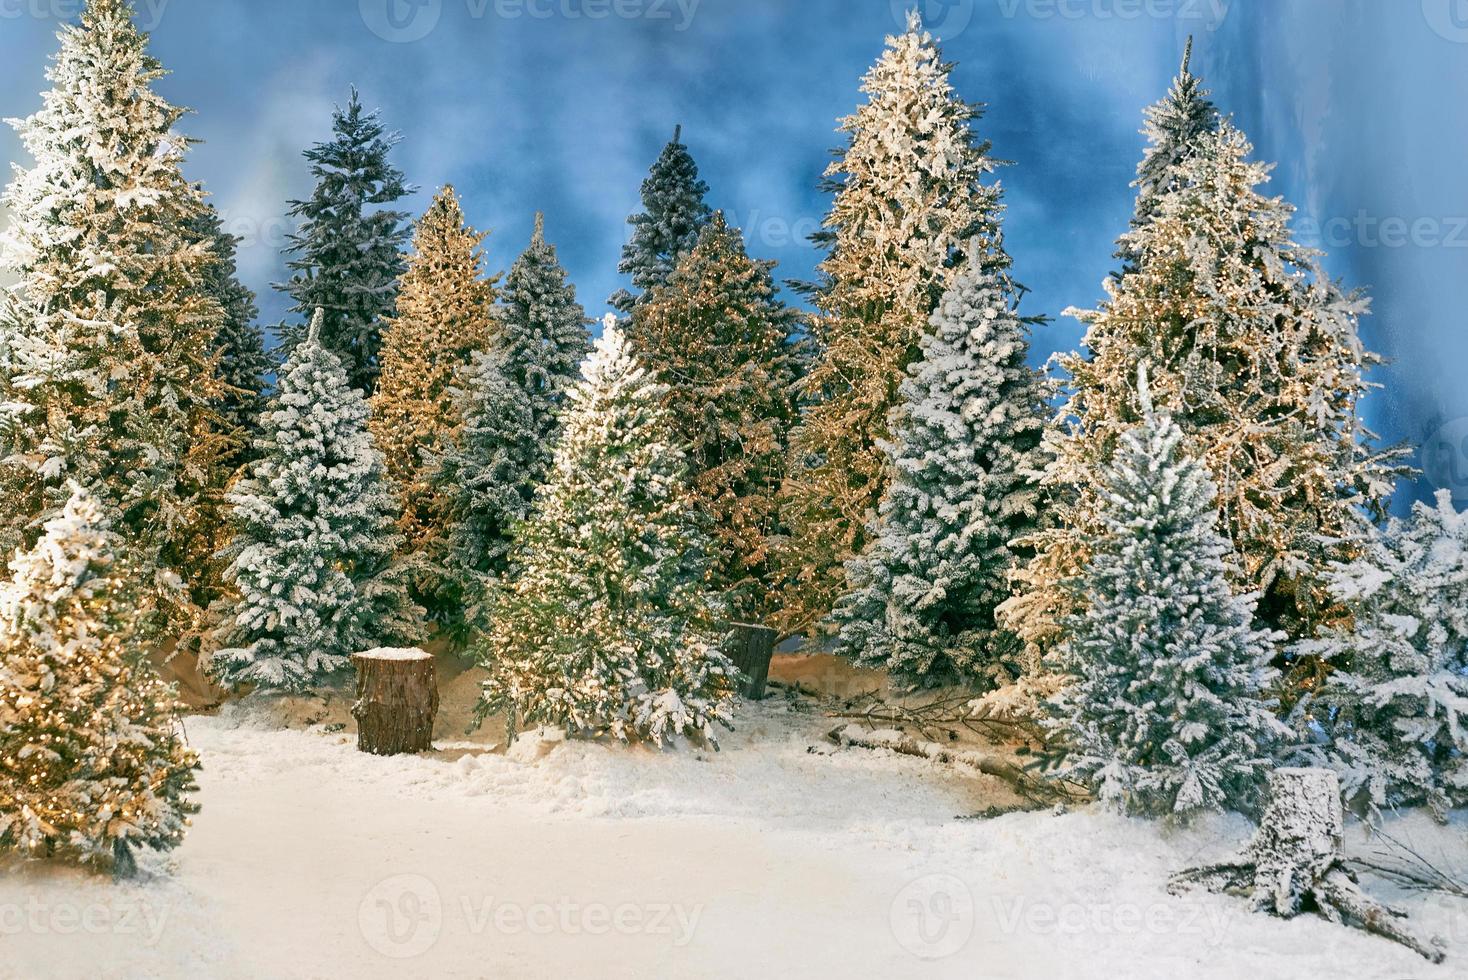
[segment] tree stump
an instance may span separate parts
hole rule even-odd
[[[1225,891],[1248,896],[1255,910],[1290,919],[1304,911],[1314,911],[1331,921],[1346,924],[1405,945],[1435,963],[1445,958],[1440,940],[1422,941],[1401,923],[1406,913],[1374,901],[1360,889],[1356,876],[1348,869],[1343,850],[1343,814],[1338,775],[1329,769],[1277,769],[1269,775],[1270,799],[1256,836],[1242,857],[1223,863],[1186,871],[1174,877],[1170,890],[1176,892],[1195,883],[1214,891]]]
[[[440,704],[434,660],[430,654],[418,649],[380,649],[352,656],[352,661],[357,673],[357,699],[351,711],[358,724],[358,749],[365,753],[387,756],[422,752],[432,749],[433,724]]]
[[[751,700],[761,700],[765,695],[769,671],[778,634],[776,630],[753,624],[733,624],[728,654],[730,658],[748,680],[742,693]]]

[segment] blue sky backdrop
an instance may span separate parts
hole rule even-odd
[[[271,323],[286,309],[269,284],[282,279],[286,200],[310,193],[301,149],[329,133],[331,110],[354,83],[406,138],[395,158],[421,190],[407,207],[418,212],[443,182],[458,186],[473,224],[491,231],[491,266],[505,269],[529,239],[534,211],[541,209],[591,316],[620,283],[615,266],[646,170],[679,122],[719,206],[745,231],[753,254],[779,260],[781,278],[809,278],[818,255],[804,239],[827,210],[818,180],[838,139],[834,122],[858,104],[858,83],[911,0],[135,0],[155,52],[173,73],[161,85],[168,98],[195,109],[184,128],[202,141],[190,163],[243,243],[241,269]],[[1415,492],[1446,485],[1468,501],[1468,0],[918,0],[951,60],[962,96],[989,105],[979,129],[1005,160],[1008,244],[1030,293],[1025,311],[1053,318],[1036,336],[1036,362],[1078,343],[1082,330],[1061,311],[1098,302],[1115,240],[1131,213],[1142,109],[1166,91],[1188,34],[1197,35],[1194,67],[1276,171],[1273,190],[1298,205],[1300,239],[1327,248],[1331,273],[1371,293],[1376,311],[1363,328],[1369,345],[1393,359],[1368,410],[1385,438],[1423,444],[1427,476]],[[75,18],[80,0],[0,0],[0,115],[34,112],[58,20]],[[23,161],[15,136],[0,133],[0,156]]]

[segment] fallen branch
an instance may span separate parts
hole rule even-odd
[[[869,731],[856,724],[850,724],[828,733],[828,738],[837,745],[875,750],[889,750],[899,754],[926,759],[940,763],[965,767],[1006,781],[1025,799],[1042,805],[1086,799],[1084,795],[1061,782],[1038,779],[1021,767],[1003,758],[975,750],[959,750],[889,729]]]

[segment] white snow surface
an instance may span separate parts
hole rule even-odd
[[[666,752],[562,740],[553,732],[526,733],[509,756],[491,749],[494,731],[440,738],[433,754],[387,760],[358,753],[352,731],[314,724],[281,729],[282,717],[248,704],[188,720],[190,740],[203,757],[199,814],[183,847],[168,855],[143,857],[144,876],[123,885],[84,871],[41,864],[0,864],[0,976],[8,980],[206,977],[951,977],[960,978],[1463,977],[1468,969],[1468,902],[1401,895],[1369,878],[1371,893],[1406,905],[1420,928],[1449,939],[1448,963],[1435,968],[1404,948],[1307,916],[1289,923],[1252,914],[1239,899],[1202,893],[1173,897],[1164,890],[1169,873],[1233,853],[1252,832],[1242,818],[1217,818],[1181,832],[1096,811],[1013,813],[991,819],[954,819],[1012,799],[1000,782],[919,759],[829,745],[822,736],[838,723],[779,701],[746,707],[718,753],[685,746]],[[1447,829],[1413,816],[1394,828],[1429,853],[1464,856],[1464,817]]]
[[[358,654],[357,656],[364,659],[387,661],[417,661],[434,659],[431,654],[421,649],[415,648],[379,648]]]

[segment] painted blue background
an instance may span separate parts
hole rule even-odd
[[[310,192],[301,149],[328,134],[331,108],[354,82],[406,138],[396,159],[421,190],[408,207],[419,211],[438,184],[455,183],[476,226],[494,230],[488,245],[494,267],[505,268],[528,240],[534,210],[541,209],[592,315],[618,285],[615,263],[644,172],[679,122],[712,190],[711,199],[745,229],[755,254],[780,260],[783,278],[808,278],[818,256],[804,239],[827,209],[817,181],[838,139],[834,121],[857,105],[859,79],[898,24],[903,0],[167,0],[136,0],[155,52],[174,73],[161,83],[169,98],[196,109],[185,130],[202,140],[189,165],[245,242],[241,268],[272,323],[285,308],[268,284],[283,277],[284,201]],[[1007,160],[1008,243],[1030,293],[1026,310],[1053,318],[1037,335],[1036,361],[1079,342],[1080,326],[1060,315],[1067,306],[1094,304],[1131,207],[1142,108],[1163,94],[1189,33],[1197,36],[1195,68],[1256,145],[1259,158],[1278,162],[1273,189],[1300,207],[1301,237],[1327,247],[1331,272],[1375,297],[1365,338],[1391,359],[1368,411],[1385,438],[1425,443],[1429,474],[1415,492],[1446,484],[1468,503],[1468,0],[921,0],[950,57],[962,96],[990,106],[980,129]],[[33,112],[58,20],[75,17],[79,0],[0,0],[0,115]],[[21,159],[18,142],[0,133],[0,157]]]

